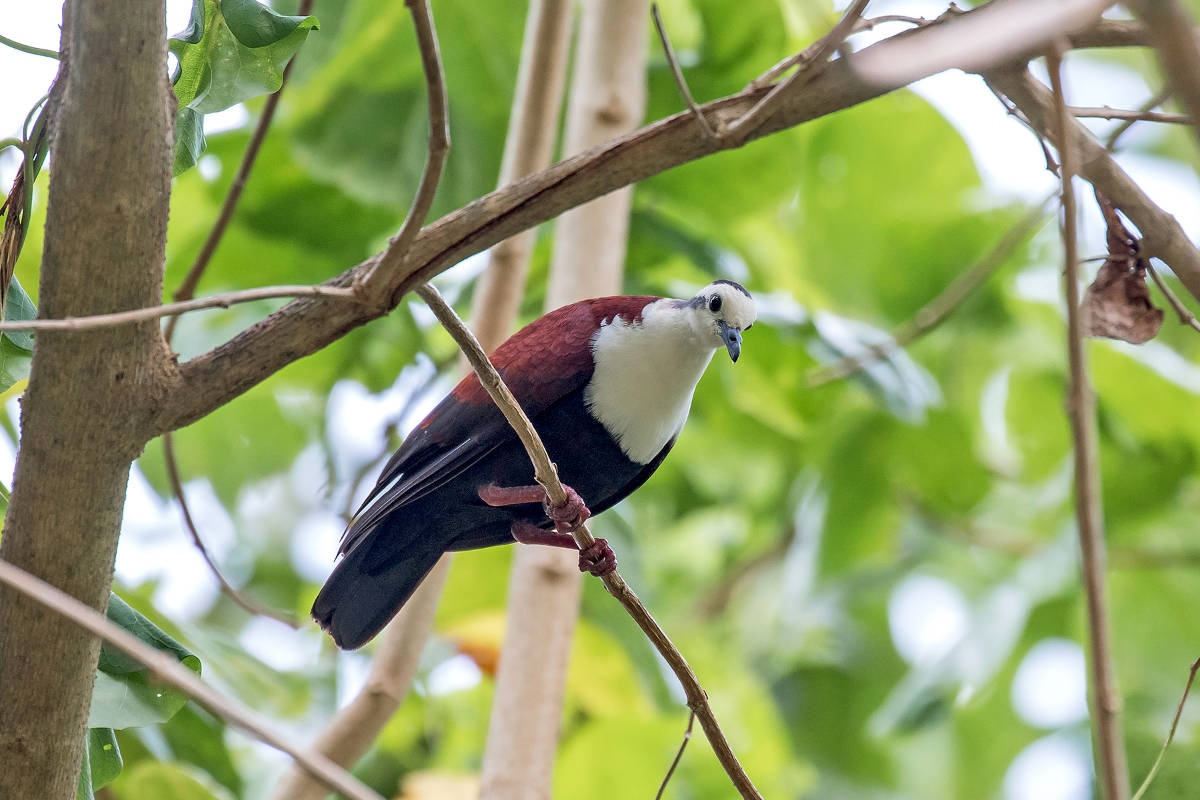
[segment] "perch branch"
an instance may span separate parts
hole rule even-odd
[[[1167,736],[1157,757],[1142,784],[1134,795],[1132,800],[1141,800],[1156,776],[1175,735],[1184,707],[1198,670],[1200,670],[1200,658],[1191,665],[1186,683]]]
[[[325,285],[283,285],[242,290],[215,295],[208,297],[113,313],[56,319],[39,319],[20,321],[6,321],[0,324],[0,332],[19,331],[82,330],[131,324],[208,308],[227,308],[231,305],[272,298],[325,297],[356,299],[353,291],[347,288]]]
[[[1070,383],[1067,407],[1073,434],[1076,510],[1089,631],[1092,712],[1098,775],[1105,800],[1123,800],[1128,797],[1128,778],[1119,713],[1121,702],[1113,667],[1105,589],[1106,560],[1094,399],[1088,375],[1079,308],[1076,205],[1072,182],[1076,171],[1076,156],[1068,127],[1073,124],[1064,97],[1061,72],[1061,51],[1055,46],[1046,56],[1057,114],[1056,139],[1059,143],[1063,220],[1062,235],[1065,261],[1064,280],[1066,294]]]
[[[1049,197],[1031,211],[1007,232],[995,246],[969,269],[955,278],[945,289],[916,313],[912,319],[895,330],[890,340],[869,346],[862,354],[848,356],[828,365],[815,368],[809,372],[805,382],[808,388],[813,388],[854,374],[893,351],[905,347],[939,326],[1005,262],[1015,249],[1033,233],[1046,216]]]
[[[425,167],[413,202],[398,234],[393,237],[382,254],[356,283],[356,289],[366,298],[378,293],[390,296],[390,290],[403,276],[401,269],[409,260],[413,243],[419,233],[432,205],[450,147],[447,97],[443,67],[433,19],[427,0],[405,0],[414,22],[426,82],[430,133]]]
[[[537,432],[470,331],[431,285],[425,284],[416,290],[457,343],[472,365],[481,383],[520,438],[534,466],[535,478],[546,490],[550,503],[554,505],[565,504],[567,496]],[[730,747],[710,707],[707,697],[696,676],[679,651],[616,570],[602,577],[605,587],[626,609],[676,675],[685,691],[688,706],[697,716],[720,763],[743,798],[762,799]],[[585,524],[572,534],[581,550],[596,542]]]
[[[651,8],[653,20],[669,66],[671,70],[678,90],[685,103],[696,119],[705,136],[711,139],[716,139],[717,135],[696,103],[691,93],[665,29],[657,3],[652,3]]]
[[[23,594],[100,638],[143,664],[155,679],[184,693],[200,706],[251,734],[265,743],[289,755],[306,770],[330,789],[354,800],[382,800],[379,795],[325,757],[296,747],[256,713],[216,691],[171,656],[155,649],[111,622],[102,614],[54,586],[4,560],[0,560],[0,582]]]

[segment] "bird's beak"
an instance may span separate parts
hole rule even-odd
[[[720,335],[726,347],[733,362],[737,362],[741,350],[742,334],[739,329],[731,327],[723,320],[718,320],[718,326]]]

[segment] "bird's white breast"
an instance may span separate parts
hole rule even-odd
[[[601,327],[592,340],[595,371],[585,391],[585,402],[588,409],[615,439],[627,457],[638,463],[649,463],[680,430],[687,417],[695,387],[712,357],[714,348],[699,338],[684,316],[667,300],[659,300],[645,307],[641,323],[630,323],[619,317]]]

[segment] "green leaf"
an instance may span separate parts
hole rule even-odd
[[[206,786],[199,775],[194,774],[184,765],[167,762],[144,762],[131,769],[114,787],[118,796],[124,800],[214,800],[223,800],[231,796],[227,793],[214,787]]]
[[[102,646],[89,715],[89,728],[122,728],[166,722],[187,702],[187,696],[181,692],[154,682],[143,665],[131,657],[106,644]],[[108,619],[156,649],[171,653],[190,669],[199,674],[201,666],[197,657],[114,594],[110,596]]]
[[[169,41],[170,50],[178,57],[179,67],[174,83],[179,107],[176,142],[175,175],[193,165],[203,148],[202,115],[222,110],[254,97],[277,91],[282,84],[284,66],[303,43],[309,32],[320,25],[315,17],[284,16],[252,0],[194,0],[189,28]]]
[[[34,320],[37,315],[37,308],[14,274],[10,282],[5,307],[5,320],[12,322]],[[4,337],[21,349],[32,352],[34,340],[33,334],[27,331],[9,331],[4,333]]]
[[[7,336],[2,336],[0,340],[0,392],[4,391],[20,381],[28,379],[30,370],[32,357],[31,352],[18,346]]]

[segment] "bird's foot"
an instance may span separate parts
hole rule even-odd
[[[556,530],[561,533],[570,533],[581,527],[590,517],[590,511],[580,495],[572,488],[564,484],[563,488],[566,494],[566,498],[563,504],[558,506],[551,505],[548,496],[543,502],[543,507],[548,517],[555,525]]]
[[[592,545],[579,551],[579,570],[599,577],[611,573],[616,569],[617,563],[615,554],[605,539],[596,539]]]
[[[551,505],[544,489],[539,485],[516,487],[499,487],[492,484],[488,484],[477,489],[478,496],[489,506],[498,507],[528,503],[542,503],[546,515],[554,524],[557,531],[561,533],[568,533],[577,529],[590,517],[590,511],[578,493],[569,486],[563,485],[566,496],[565,502],[558,506]]]

